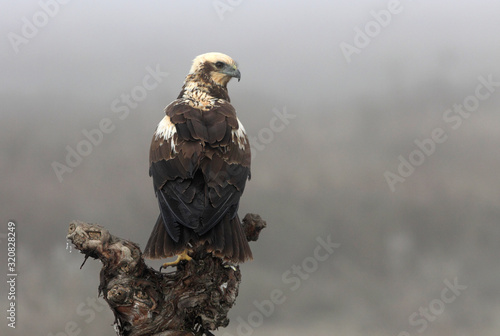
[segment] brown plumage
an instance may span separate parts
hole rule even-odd
[[[150,152],[150,172],[160,209],[160,214],[145,249],[145,256],[151,258],[161,258],[173,256],[201,245],[217,256],[232,262],[242,262],[253,257],[241,225],[237,212],[240,199],[250,174],[250,146],[243,127],[236,116],[236,111],[230,103],[226,85],[232,77],[240,78],[240,73],[235,62],[229,56],[218,53],[208,53],[196,57],[178,98],[165,108],[166,115],[159,124],[152,140]]]

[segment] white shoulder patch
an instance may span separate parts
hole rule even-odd
[[[172,151],[176,152],[175,151],[175,142],[173,138],[176,133],[176,127],[171,121],[169,116],[165,116],[160,122],[157,127],[155,134],[155,139],[162,138],[165,140],[170,142]]]
[[[238,129],[234,130],[232,130],[232,139],[237,142],[240,149],[244,150],[246,147],[246,133],[244,128],[242,124],[238,118],[237,117],[238,125]]]

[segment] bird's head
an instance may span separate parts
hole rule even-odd
[[[216,52],[211,52],[197,56],[194,60],[190,70],[190,74],[203,77],[212,81],[217,85],[226,86],[230,79],[234,77],[240,80],[241,76],[239,69],[238,71],[237,63],[230,57],[224,54]]]

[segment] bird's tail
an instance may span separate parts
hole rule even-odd
[[[167,232],[161,215],[158,218],[143,253],[144,257],[152,259],[157,259],[170,257],[181,254],[188,247],[188,243],[194,240],[201,244],[205,244],[207,250],[216,256],[228,261],[239,263],[253,259],[252,253],[239,218],[237,215],[232,218],[228,213],[222,220],[204,235],[195,239],[192,235],[196,235],[192,230],[182,229],[179,241],[175,242]]]
[[[171,257],[179,254],[183,252],[185,248],[184,244],[181,242],[176,243],[170,236],[166,230],[161,214],[160,213],[143,253],[144,257],[151,259],[157,259]]]
[[[207,233],[205,238],[208,245],[208,250],[217,256],[225,260],[238,263],[253,259],[252,253],[238,215],[231,218],[228,213],[221,221],[220,223]]]

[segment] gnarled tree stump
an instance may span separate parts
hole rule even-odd
[[[67,237],[81,253],[85,254],[85,261],[89,257],[101,260],[103,264],[100,274],[99,294],[102,294],[115,316],[115,328],[119,336],[153,335],[158,336],[180,336],[210,334],[210,330],[228,326],[229,321],[227,315],[230,309],[234,305],[242,275],[237,265],[230,265],[202,250],[197,250],[192,253],[193,260],[179,264],[176,271],[164,273],[155,270],[145,264],[140,248],[133,242],[116,237],[99,225],[73,221],[70,225]],[[248,241],[257,241],[260,232],[266,225],[259,215],[247,214],[243,220],[243,224]]]

